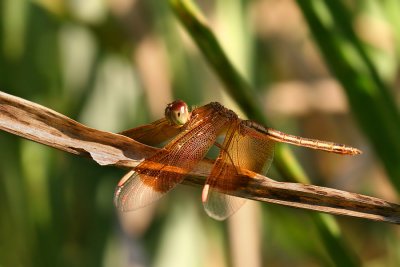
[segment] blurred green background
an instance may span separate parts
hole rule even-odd
[[[0,0],[0,90],[41,104],[97,129],[117,132],[156,120],[162,116],[165,105],[175,99],[182,99],[191,105],[202,105],[211,101],[218,101],[245,117],[255,117],[246,107],[246,103],[261,110],[273,127],[292,134],[349,144],[362,149],[364,154],[357,157],[343,157],[301,148],[292,148],[311,183],[379,197],[397,203],[400,186],[400,117],[398,112],[400,75],[400,2],[396,0],[335,1],[307,0],[199,1],[191,10],[199,10],[191,15],[207,23],[222,47],[221,51],[212,46],[213,36],[208,36],[198,45],[202,35],[184,18],[179,0],[88,0],[84,1],[40,0]],[[400,266],[400,228],[392,225],[344,217],[321,216],[313,212],[249,201],[238,213],[224,223],[213,221],[203,212],[200,197],[200,189],[180,186],[156,204],[122,216],[117,214],[112,204],[113,190],[125,171],[107,167],[101,167],[92,162],[5,133],[0,131],[0,266],[309,266]],[[288,172],[289,160],[278,151],[276,161],[267,176],[279,180],[299,180]],[[221,53],[226,53],[236,71],[231,72]],[[241,92],[249,98],[240,98]]]

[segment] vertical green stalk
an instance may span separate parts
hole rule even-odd
[[[381,160],[396,190],[400,193],[400,115],[391,95],[385,84],[379,76],[376,68],[365,51],[364,47],[352,28],[352,18],[342,1],[322,1],[318,0],[304,1],[296,1],[301,9],[324,59],[332,73],[340,82],[345,90],[352,111],[361,128]]]

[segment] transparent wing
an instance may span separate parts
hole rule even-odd
[[[205,109],[207,106],[202,107],[206,112],[200,116],[194,116],[185,129],[163,149],[151,157],[145,160],[124,177],[120,181],[115,192],[114,201],[117,207],[123,211],[133,210],[149,204],[157,200],[183,180],[186,174],[192,170],[205,155],[216,139],[219,133],[226,127],[228,120],[209,110]]]
[[[235,191],[245,186],[247,182],[244,177],[240,175],[240,168],[247,169],[259,173],[265,173],[271,165],[274,153],[274,141],[263,138],[263,139],[248,135],[247,128],[243,126],[240,121],[231,125],[225,136],[224,142],[220,148],[220,152],[210,175],[207,179],[203,192],[202,199],[205,210],[210,217],[219,220],[223,220],[229,217],[241,207],[244,203],[245,199],[225,194],[223,192]]]
[[[133,170],[131,170],[123,177],[119,183],[115,192],[114,201],[115,205],[119,210],[124,211],[134,210],[145,206],[157,200],[162,197],[164,193],[156,191],[151,187],[146,185],[140,178],[139,174]]]
[[[167,141],[171,139],[180,133],[183,129],[183,127],[178,127],[170,124],[166,118],[164,118],[154,122],[150,124],[144,125],[124,131],[118,134],[124,135],[133,139],[139,142],[149,145],[155,145],[160,144]]]

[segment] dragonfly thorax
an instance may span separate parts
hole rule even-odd
[[[211,105],[215,112],[217,112],[221,115],[230,119],[238,119],[238,115],[233,111],[225,107],[219,103],[217,102],[212,102],[208,105]]]

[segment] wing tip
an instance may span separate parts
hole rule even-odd
[[[144,183],[138,175],[133,176],[134,172],[135,171],[131,171],[124,176],[118,184],[115,190],[113,202],[117,210],[121,212],[127,212],[136,210],[144,207],[151,204],[159,199],[166,194],[164,192],[160,192],[156,190],[151,186]]]

